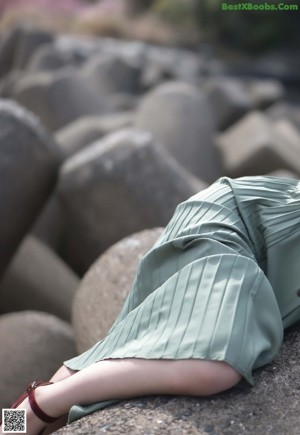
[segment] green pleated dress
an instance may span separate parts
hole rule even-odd
[[[253,386],[252,370],[270,362],[281,347],[284,329],[300,320],[300,298],[296,295],[300,285],[300,181],[273,177],[256,176],[237,179],[221,178],[208,188],[179,205],[162,235],[149,252],[142,258],[130,293],[118,317],[106,337],[84,353],[64,362],[66,366],[74,370],[79,370],[101,360],[112,358],[179,359],[192,358],[225,361],[237,370],[249,383]],[[117,401],[108,401],[86,406],[73,406],[70,411],[69,422]]]

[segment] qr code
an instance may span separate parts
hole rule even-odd
[[[12,409],[6,408],[8,409],[2,409],[2,423],[3,425],[2,429],[3,433],[9,432],[12,433],[26,433],[26,410],[24,409]]]

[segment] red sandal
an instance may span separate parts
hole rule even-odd
[[[40,386],[53,384],[53,382],[48,382],[41,380],[37,381],[35,381],[30,384],[26,389],[26,390],[17,400],[17,401],[12,404],[10,409],[14,409],[16,408],[28,397],[31,408],[34,413],[38,418],[46,423],[51,423],[57,420],[60,417],[52,417],[48,415],[43,411],[41,409],[37,403],[35,397],[34,390],[38,387]],[[0,417],[0,425],[2,425],[2,420]]]

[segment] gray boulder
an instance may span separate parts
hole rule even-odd
[[[14,67],[16,69],[25,69],[30,59],[33,54],[39,47],[53,43],[54,37],[50,32],[28,26],[24,26],[22,29],[22,34],[20,38],[15,52]]]
[[[174,80],[174,74],[165,65],[161,65],[157,63],[148,61],[143,71],[141,78],[141,87],[144,91],[148,91],[156,87],[166,81],[170,80]]]
[[[119,56],[120,46],[124,43],[121,39],[90,37],[83,37],[79,34],[79,35],[62,33],[57,35],[53,45],[59,53],[63,53],[67,55],[75,58],[81,63],[85,63],[90,58],[97,56],[101,53],[106,52],[111,52],[108,50],[103,49],[111,43],[115,46],[117,50],[113,54]]]
[[[292,104],[285,102],[279,102],[275,104],[274,104],[267,109],[264,113],[273,121],[279,121],[284,119],[289,121],[293,123],[298,130],[300,131],[300,105]]]
[[[156,46],[148,44],[144,51],[141,64],[143,68],[141,83],[143,89],[150,89],[166,80],[177,80],[192,84],[198,84],[200,77],[207,71],[207,63],[201,55],[195,53],[184,49]]]
[[[121,112],[112,114],[96,116],[87,116],[78,119],[56,132],[55,137],[58,144],[60,145],[62,153],[66,158],[69,157],[78,151],[82,149],[96,140],[101,138],[106,135],[129,126],[133,124],[134,114],[131,112]]]
[[[223,162],[225,173],[230,176],[235,177],[246,175],[255,175],[264,174],[279,169],[286,169],[300,175],[300,137],[298,132],[290,122],[284,120],[272,123],[262,112],[254,111],[244,117],[223,133],[219,135],[217,142],[223,157]]]
[[[0,254],[0,275],[2,274],[18,245],[33,223],[50,194],[55,184],[60,161],[59,152],[52,139],[33,115],[13,102],[0,99],[0,171],[1,175],[0,192],[1,203],[0,208],[0,219],[1,223],[0,232],[1,247]]]
[[[5,314],[0,316],[0,367],[1,371],[0,390],[0,407],[9,407],[33,380],[43,379],[48,380],[61,365],[63,361],[72,357],[76,354],[71,326],[66,322],[52,315],[43,312],[27,311]]]
[[[85,272],[94,260],[107,248],[125,236],[134,233],[143,229],[166,225],[178,203],[200,190],[205,186],[189,174],[156,144],[151,134],[140,130],[130,129],[114,133],[96,142],[75,155],[66,161],[61,170],[58,189],[67,218],[67,224],[64,249],[62,253],[64,260],[80,274]]]
[[[19,25],[12,28],[6,32],[0,42],[0,77],[4,76],[12,70],[14,66],[15,53],[19,42],[22,36],[23,32],[22,26]]]
[[[28,236],[24,240],[12,260],[0,283],[1,306],[0,311],[1,314],[11,312],[26,310],[31,310],[44,311],[55,315],[65,320],[70,321],[73,298],[79,282],[78,278],[58,256],[41,242],[32,236]]]
[[[300,63],[297,46],[293,48],[292,45],[289,49],[281,48],[283,49],[272,50],[255,59],[255,62],[244,62],[244,68],[247,70],[248,74],[251,73],[255,76],[273,78],[293,87],[298,87],[300,82],[299,71]]]
[[[0,77],[6,74],[11,70],[16,69],[24,69],[31,56],[38,47],[52,42],[54,38],[52,34],[44,30],[40,30],[32,27],[26,24],[18,24],[6,33],[0,45]]]
[[[36,237],[49,247],[55,252],[59,253],[61,249],[65,228],[66,222],[63,210],[57,194],[54,192],[49,200],[48,200],[31,229],[30,233]]]
[[[11,70],[6,76],[1,79],[0,84],[0,98],[10,99],[12,98],[14,94],[14,90],[18,81],[24,77],[24,72],[17,70]]]
[[[75,66],[80,65],[84,61],[73,52],[69,50],[60,50],[56,44],[48,44],[43,46],[42,46],[34,52],[30,59],[26,68],[27,72],[33,73],[45,71],[52,71],[68,66]]]
[[[29,60],[26,71],[33,73],[33,72],[52,71],[69,66],[80,66],[86,62],[89,58],[99,54],[100,47],[99,46],[102,39],[96,38],[84,38],[80,35],[75,36],[69,34],[57,33],[52,43],[39,47],[33,54]]]
[[[143,70],[141,78],[141,85],[144,90],[149,90],[159,85],[166,80],[175,80],[175,72],[174,68],[175,58],[175,50],[154,46],[147,46],[147,49],[144,55]]]
[[[214,181],[220,174],[220,168],[218,152],[214,145],[213,140],[215,131],[214,126],[214,117],[209,102],[206,97],[198,88],[183,82],[169,82],[158,87],[143,98],[137,112],[135,123],[137,127],[150,132],[180,164],[195,175],[208,182]]]
[[[105,336],[121,309],[128,294],[135,276],[139,260],[153,245],[161,234],[163,229],[147,230],[128,236],[107,250],[91,267],[82,280],[74,299],[72,321],[74,330],[77,349],[79,353],[83,352]]]
[[[109,111],[113,113],[116,113],[126,111],[134,111],[139,103],[140,97],[141,96],[125,93],[117,93],[115,94],[111,94],[108,99],[109,103]]]
[[[208,97],[213,109],[213,112],[216,118],[217,125],[219,130],[224,130],[243,116],[254,107],[252,99],[249,92],[246,90],[244,82],[236,78],[222,77],[212,79],[206,83],[206,88],[208,93]]]
[[[101,95],[108,95],[118,93],[137,93],[139,87],[140,69],[120,57],[101,53],[97,56],[94,56],[89,59],[83,67],[83,73],[90,82],[91,80]]]
[[[267,174],[267,175],[272,176],[286,178],[294,179],[298,179],[299,177],[298,175],[291,171],[284,169],[277,169]]]
[[[283,85],[280,81],[272,79],[259,79],[247,79],[245,85],[249,93],[255,107],[259,109],[265,109],[275,103],[283,99],[285,93],[285,89]]]
[[[61,128],[66,124],[71,122],[80,117],[87,115],[104,113],[108,111],[107,102],[86,79],[82,74],[70,67],[58,71],[37,73],[25,77],[17,83],[14,92],[14,99],[35,113],[49,130],[54,131]]]
[[[197,56],[184,50],[174,49],[168,49],[160,47],[148,47],[145,58],[141,80],[141,87],[145,90],[149,90],[161,84],[167,80],[178,80],[193,84],[198,83],[200,74],[202,71],[201,59]]]
[[[300,366],[298,362],[300,357],[300,330],[298,326],[287,333],[281,350],[272,363],[265,367],[254,372],[255,387],[251,388],[243,382],[229,391],[206,398],[166,396],[150,397],[122,401],[119,405],[112,406],[80,419],[58,430],[54,435],[87,435],[92,433],[117,435],[121,433],[127,434],[176,435],[235,435],[239,434],[248,435],[263,435],[267,433],[274,435],[299,435],[299,392]]]
[[[14,57],[15,51],[19,38],[21,34],[21,29],[17,26],[11,29],[4,34],[0,41],[0,77],[5,76],[13,67]]]

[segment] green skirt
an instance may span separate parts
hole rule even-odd
[[[162,235],[149,252],[142,258],[130,293],[118,317],[106,337],[84,353],[64,362],[65,366],[75,370],[80,370],[100,360],[115,358],[178,359],[199,359],[225,361],[237,370],[249,383],[253,386],[252,370],[270,362],[278,351],[282,342],[284,329],[300,320],[300,298],[296,295],[300,285],[300,181],[271,177],[245,177],[234,180],[223,177],[208,188],[179,205]],[[73,406],[70,411],[69,422],[102,408],[117,401],[108,401],[86,406]]]

